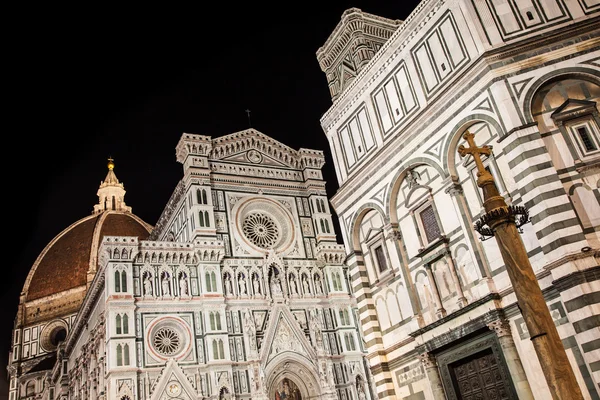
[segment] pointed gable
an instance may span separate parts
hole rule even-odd
[[[166,365],[151,389],[151,395],[150,400],[157,400],[167,398],[175,398],[183,400],[194,400],[198,398],[197,392],[187,376],[174,359],[169,359],[166,364]]]
[[[303,356],[310,360],[316,359],[316,353],[309,341],[300,327],[299,323],[286,305],[278,304],[274,306],[263,345],[261,347],[261,359],[264,365],[266,365],[279,355],[284,355],[288,352]]]
[[[301,167],[301,156],[297,151],[254,129],[251,128],[246,130],[227,135],[214,139],[212,143],[211,161],[222,161],[259,164],[291,168],[297,169]]]

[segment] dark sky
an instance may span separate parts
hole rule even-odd
[[[351,7],[393,19],[405,19],[419,1],[323,1],[318,6],[305,3],[283,3],[280,9],[251,2],[240,5],[229,2],[191,8],[121,9],[92,3],[88,9],[37,8],[6,16],[17,26],[6,38],[3,50],[4,104],[3,152],[6,156],[4,173],[5,251],[10,257],[3,267],[0,345],[0,398],[5,395],[5,374],[11,331],[18,304],[18,297],[30,268],[47,243],[72,223],[90,214],[98,199],[96,192],[107,171],[107,156],[113,156],[116,165],[115,172],[127,191],[125,199],[136,215],[154,225],[182,175],[182,165],[176,162],[175,147],[183,131],[216,137],[249,128],[246,109],[250,109],[253,127],[295,149],[302,147],[323,150],[327,156],[324,171],[329,196],[333,195],[338,188],[328,144],[318,119],[332,106],[325,75],[320,69],[315,54],[336,26],[344,10]]]

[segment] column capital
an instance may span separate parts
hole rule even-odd
[[[434,355],[428,352],[426,353],[419,354],[419,358],[423,367],[427,369],[430,368],[435,368],[437,367],[437,363],[436,359]]]
[[[454,197],[458,195],[462,195],[464,193],[463,190],[462,185],[461,185],[457,183],[453,183],[446,188],[445,188],[444,192],[450,195],[450,196]]]
[[[509,321],[505,319],[497,319],[487,325],[489,329],[495,331],[498,337],[509,336],[511,336],[511,330]]]

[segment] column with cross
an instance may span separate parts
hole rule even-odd
[[[487,146],[476,147],[473,134],[467,131],[463,136],[469,147],[461,145],[457,149],[461,157],[472,155],[478,171],[477,185],[482,189],[486,214],[475,224],[475,228],[483,235],[495,237],[497,242],[516,296],[518,305],[525,322],[553,399],[569,400],[584,399],[555,325],[528,257],[525,247],[519,234],[519,227],[528,220],[527,210],[521,206],[508,206],[496,187],[492,174],[484,167],[481,156],[491,154],[491,148]],[[525,218],[515,221],[519,215],[525,215]]]

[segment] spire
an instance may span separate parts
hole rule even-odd
[[[99,203],[94,206],[94,214],[106,211],[114,211],[131,212],[131,208],[126,205],[124,201],[124,196],[126,192],[124,189],[123,184],[119,182],[114,172],[115,163],[113,158],[109,156],[107,165],[108,169],[108,172],[105,179],[100,184],[97,194],[99,198]]]

